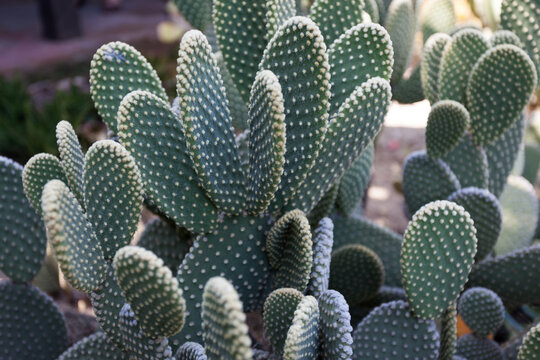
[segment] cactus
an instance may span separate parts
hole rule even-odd
[[[101,358],[105,358],[113,360],[126,360],[129,358],[114,345],[104,333],[99,332],[84,338],[76,343],[59,356],[58,360],[92,360]]]
[[[350,324],[351,317],[349,313],[349,307],[343,296],[339,292],[332,290],[327,290],[321,294],[319,298],[320,322],[319,336],[321,345],[320,348],[320,357],[324,359],[333,360],[339,360],[350,359],[352,355],[352,328]]]
[[[305,296],[300,302],[294,313],[293,321],[288,331],[284,346],[283,360],[305,360],[318,358],[318,350],[319,312],[318,302],[313,296]]]
[[[501,348],[492,340],[485,338],[479,338],[472,334],[468,334],[458,339],[456,346],[456,354],[467,359],[490,360],[503,360],[504,356]]]
[[[362,17],[362,13],[366,5],[365,0],[339,0],[335,1],[329,0],[316,0],[310,8],[310,18],[321,28],[321,32],[324,37],[327,44],[332,44],[346,31],[361,22]]]
[[[537,325],[528,332],[527,333],[524,338],[518,354],[518,360],[529,360],[538,359],[540,354],[540,325]]]
[[[385,21],[385,26],[392,40],[394,54],[394,61],[391,81],[394,85],[401,80],[412,55],[412,51],[417,23],[416,14],[412,0],[393,0],[390,4]]]
[[[443,313],[441,319],[440,344],[438,360],[455,359],[454,355],[455,351],[455,346],[457,335],[457,314],[456,305],[452,303]]]
[[[194,28],[204,31],[211,25],[212,21],[212,0],[175,0],[174,3],[185,18]]]
[[[179,348],[175,354],[175,360],[207,360],[207,357],[205,353],[204,348],[200,344],[192,342],[186,342]]]
[[[426,40],[421,62],[421,80],[424,93],[426,97],[432,104],[440,100],[440,71],[441,63],[444,51],[447,45],[452,41],[450,35],[439,33],[435,33]]]
[[[451,100],[443,100],[432,105],[432,107],[428,117],[428,121],[426,129],[426,146],[428,156],[435,159],[445,156],[449,152],[458,144],[464,133],[469,123],[469,114],[466,108],[459,103]]]
[[[434,0],[426,3],[422,8],[421,27],[424,43],[432,35],[436,33],[448,33],[455,27],[456,21],[456,17],[453,4],[451,0]]]
[[[74,193],[79,203],[84,204],[84,191],[81,185],[83,184],[83,176],[85,160],[83,153],[76,134],[69,122],[65,121],[61,121],[57,124],[56,131],[56,135],[58,148],[60,155],[61,164],[67,179],[67,183]]]
[[[463,320],[476,336],[485,337],[496,332],[502,326],[504,319],[504,308],[501,300],[496,293],[488,289],[476,287],[466,290],[461,296],[458,305],[458,310]]]
[[[491,47],[494,47],[498,45],[507,44],[514,45],[520,48],[523,48],[521,41],[517,35],[513,32],[508,30],[498,30],[492,34],[489,40]]]
[[[323,218],[319,223],[317,228],[315,229],[313,237],[313,260],[307,288],[307,292],[317,298],[328,289],[328,285],[330,273],[331,254],[333,245],[333,238],[334,226],[332,220],[328,218]]]
[[[462,188],[472,187],[483,188],[489,188],[490,176],[490,169],[488,162],[488,157],[484,148],[476,146],[472,141],[470,134],[466,134],[453,149],[441,158],[450,168],[457,178]]]

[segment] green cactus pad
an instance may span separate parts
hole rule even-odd
[[[177,278],[186,296],[186,323],[183,330],[170,340],[175,348],[187,341],[202,342],[202,334],[200,313],[203,288],[208,279],[214,276],[221,276],[232,282],[242,301],[245,311],[253,311],[261,309],[264,301],[263,297],[269,284],[270,272],[267,256],[264,250],[265,240],[265,235],[269,228],[268,218],[262,217],[244,216],[240,217],[226,217],[211,234],[198,236],[178,271]]]
[[[272,292],[265,301],[263,314],[264,320],[264,326],[266,333],[275,353],[280,355],[283,353],[283,349],[289,328],[291,327],[296,309],[304,297],[302,293],[295,289],[291,288],[281,288]]]
[[[120,141],[132,155],[138,167],[147,193],[153,201],[164,213],[178,224],[196,232],[207,232],[215,226],[217,219],[217,211],[198,184],[197,177],[187,151],[182,124],[165,101],[147,92],[133,92],[124,98],[120,106],[118,120]],[[166,142],[162,134],[168,134]],[[155,151],[147,152],[147,148],[151,148]]]
[[[374,147],[372,142],[361,154],[360,156],[341,177],[337,197],[335,203],[337,209],[339,213],[349,217],[359,201],[361,201],[367,189],[371,174],[371,170],[374,157]]]
[[[403,191],[405,199],[409,212],[413,214],[424,205],[432,201],[445,199],[460,188],[459,180],[446,163],[439,159],[435,160],[429,158],[425,152],[419,151],[411,154],[405,159],[403,174]]]
[[[375,252],[383,263],[385,274],[384,284],[390,286],[401,286],[401,276],[399,263],[402,241],[401,237],[397,234],[365,218],[345,218],[337,216],[333,218],[334,224],[334,250],[343,246],[351,244],[358,244],[363,245]]]
[[[354,26],[362,22],[362,14],[365,5],[364,0],[316,0],[311,7],[309,17],[321,28],[321,32],[324,37],[325,41],[328,45],[333,44],[341,35]]]
[[[373,308],[379,306],[384,303],[393,301],[397,300],[401,300],[405,301],[407,300],[405,291],[399,287],[381,286],[381,287],[375,296],[368,301],[362,302],[361,306],[364,307]]]
[[[421,69],[420,64],[417,64],[412,70],[409,76],[404,78],[397,84],[396,84],[393,90],[393,99],[403,104],[412,104],[421,101],[425,99],[425,97],[422,86],[421,73]]]
[[[390,85],[386,80],[379,78],[374,78],[365,82],[354,91],[331,119],[324,139],[323,145],[315,164],[295,196],[286,207],[290,209],[297,208],[309,213],[326,192],[358,158],[381,129],[382,125],[390,104],[391,94]]]
[[[459,142],[463,135],[469,123],[469,114],[466,108],[458,102],[451,100],[443,100],[433,104],[428,119],[425,136],[427,152],[428,156],[434,159],[442,157],[452,150]]]
[[[465,188],[467,187],[488,188],[489,182],[489,167],[486,153],[483,148],[474,144],[470,135],[466,134],[451,151],[441,158],[449,167],[459,180],[461,187]]]
[[[479,59],[489,48],[489,44],[481,32],[475,29],[464,29],[452,36],[452,40],[445,48],[441,59],[439,79],[439,98],[453,100],[465,104],[466,102],[466,93],[469,77],[473,68]]]
[[[400,82],[411,58],[416,30],[416,16],[413,3],[413,0],[395,0],[390,3],[384,25],[390,36],[394,54],[393,70],[391,80],[392,85]]]
[[[248,109],[238,90],[235,85],[223,59],[222,52],[218,52],[214,53],[226,91],[226,94],[229,105],[233,127],[238,130],[245,130],[248,126]]]
[[[128,360],[129,358],[111,342],[105,333],[99,332],[84,338],[73,345],[67,350],[61,354],[58,360],[99,360],[103,359],[114,360]]]
[[[88,292],[97,290],[101,287],[106,267],[101,247],[89,221],[72,193],[64,183],[59,180],[52,180],[45,185],[43,190],[42,203],[44,221],[47,228],[47,236],[55,251],[55,254],[64,275],[73,287],[81,291]]]
[[[299,304],[294,314],[292,324],[288,330],[285,342],[283,360],[308,360],[317,358],[318,352],[319,310],[317,300],[311,296],[305,296]]]
[[[266,244],[266,250],[270,265],[276,272],[273,283],[274,288],[289,287],[304,292],[308,284],[309,278],[311,271],[313,258],[312,243],[312,236],[309,223],[304,213],[299,210],[293,210],[282,216],[272,227],[267,237]]]
[[[430,102],[432,104],[439,101],[440,95],[439,82],[440,68],[444,50],[447,44],[451,42],[451,37],[446,34],[438,33],[429,37],[424,46],[421,64],[421,78],[423,90],[426,97]]]
[[[313,234],[313,261],[307,289],[307,293],[318,298],[322,293],[328,289],[328,284],[330,272],[330,267],[331,255],[333,244],[333,234],[334,226],[332,220],[328,218],[322,218],[319,223]]]
[[[339,248],[333,252],[330,265],[330,269],[329,288],[340,292],[351,306],[359,304],[375,296],[382,285],[384,280],[384,268],[382,262],[375,252],[362,245],[354,244],[350,244]]]
[[[367,14],[373,23],[379,23],[380,19],[379,13],[378,0],[366,0],[365,2],[365,6],[362,15],[362,20],[365,21],[365,15]]]
[[[461,356],[467,359],[482,360],[504,360],[504,355],[499,345],[492,340],[485,338],[476,337],[474,334],[468,334],[459,338],[456,344],[456,355]]]
[[[322,197],[310,212],[307,216],[310,224],[313,228],[322,218],[332,215],[330,214],[335,211],[335,204],[337,197],[339,189],[339,181],[336,181],[332,186]]]
[[[174,0],[173,2],[177,7],[180,12],[183,16],[194,28],[204,31],[212,24],[212,0]]]
[[[540,359],[540,325],[538,325],[533,328],[527,332],[520,347],[518,355],[518,360],[533,360]]]
[[[401,255],[401,265],[404,288],[407,294],[408,301],[415,316],[425,319],[433,319],[437,317],[456,300],[467,280],[468,275],[471,269],[476,251],[476,239],[474,223],[469,214],[463,207],[448,201],[435,201],[424,206],[414,214],[405,231]]]
[[[321,358],[329,360],[344,360],[351,359],[352,355],[352,328],[350,323],[351,319],[349,312],[349,307],[343,296],[339,292],[332,290],[327,290],[319,297],[320,321],[319,329]]]
[[[234,136],[234,131],[223,84],[215,58],[205,36],[199,30],[191,30],[183,36],[179,51],[177,73],[177,90],[179,99],[180,116],[183,122],[187,147],[200,183],[217,207],[231,215],[239,214],[244,207],[246,199],[246,193],[244,181],[245,177],[243,173]]]
[[[444,311],[441,318],[440,343],[439,355],[438,360],[448,360],[452,359],[455,352],[455,345],[457,337],[457,316],[456,305],[452,304]]]
[[[485,150],[487,157],[489,169],[489,184],[488,188],[490,192],[499,197],[503,191],[509,175],[516,161],[524,135],[524,131],[525,117],[522,115],[519,120],[506,130],[500,138],[489,145],[485,146]]]
[[[488,144],[498,139],[512,124],[518,120],[521,113],[528,102],[536,86],[537,80],[534,64],[523,50],[513,45],[499,45],[486,52],[478,61],[472,70],[467,88],[467,105],[470,111],[471,127],[474,142],[480,145]]]
[[[406,302],[399,300],[384,304],[374,309],[358,326],[353,334],[353,353],[355,359],[372,359],[377,357],[388,360],[406,356],[412,359],[436,360],[438,356],[439,344],[439,335],[434,322],[430,320],[424,320],[413,317]]]
[[[459,314],[467,326],[472,330],[474,334],[480,337],[485,337],[496,332],[502,325],[504,321],[504,307],[502,302],[498,295],[489,289],[478,287],[467,289],[461,296],[458,305]]]
[[[367,24],[359,24],[349,29],[333,42],[328,51],[332,84],[331,114],[335,113],[355,89],[370,78],[379,77],[389,81],[392,72],[393,58],[394,54],[389,34],[383,27],[377,24],[371,23]]]
[[[164,220],[157,218],[150,221],[146,226],[136,245],[151,251],[164,261],[164,263],[172,272],[175,276],[178,269],[185,255],[189,250],[192,240],[191,234],[182,228],[178,228]]]
[[[251,342],[248,332],[248,328],[245,322],[246,318],[238,294],[232,285],[226,279],[219,277],[212,277],[206,284],[204,289],[202,305],[202,326],[204,331],[205,351],[209,360],[250,360],[252,357]]]
[[[279,188],[272,201],[269,209],[272,213],[281,208],[284,204],[296,191],[313,165],[321,146],[327,124],[330,92],[330,77],[328,57],[324,40],[318,27],[310,19],[302,17],[293,17],[286,22],[276,33],[266,48],[259,66],[261,70],[270,70],[276,75],[280,83],[285,104],[286,144],[295,144],[286,148],[284,169]]]
[[[143,188],[139,172],[134,160],[124,147],[118,143],[111,140],[102,140],[93,144],[88,151],[85,158],[84,173],[84,190],[87,215],[100,242],[105,259],[112,259],[118,249],[129,244],[137,228],[142,207],[143,195]]]
[[[510,44],[522,48],[523,46],[518,36],[511,31],[507,30],[501,30],[494,32],[489,40],[491,47],[493,47],[504,44]]]
[[[84,163],[84,155],[76,134],[71,124],[66,121],[60,121],[56,127],[56,136],[58,148],[60,155],[61,164],[67,179],[67,183],[81,205],[84,204],[83,175]]]
[[[270,0],[266,2],[266,39],[270,40],[281,26],[290,18],[296,16],[296,7],[295,0]]]
[[[156,72],[145,58],[136,49],[129,45],[121,42],[111,42],[100,47],[96,52],[91,63],[90,76],[90,90],[96,109],[111,130],[117,133],[117,113],[122,99],[131,92],[137,90],[148,91],[166,102],[167,96]]]
[[[538,20],[540,17],[540,6],[535,0],[503,0],[501,5],[500,24],[500,28],[512,31],[517,35],[523,44],[528,54],[535,64],[537,73],[540,73],[540,30],[538,26]]]
[[[138,246],[125,246],[116,253],[113,264],[118,282],[123,294],[130,305],[141,328],[146,336],[153,338],[171,336],[179,332],[184,324],[184,311],[186,306],[182,291],[178,285],[177,279],[173,277],[172,273],[154,253]]]
[[[503,218],[503,214],[500,203],[496,197],[487,190],[470,187],[459,190],[451,195],[448,200],[462,206],[470,215],[474,222],[474,226],[476,230],[477,244],[477,249],[475,257],[475,263],[486,257],[493,249],[501,231],[501,226]]]
[[[3,280],[0,284],[0,359],[21,359],[54,360],[67,348],[68,336],[64,319],[58,307],[47,295],[31,285],[17,284]]]
[[[538,217],[538,200],[533,186],[524,178],[520,176],[511,175],[503,192],[500,197],[500,202],[502,209],[502,217],[503,221],[500,236],[495,245],[495,254],[500,255],[505,254],[525,247],[531,244],[534,238]]]
[[[474,266],[469,276],[468,286],[479,286],[489,288],[498,294],[504,300],[511,301],[518,304],[535,303],[540,301],[540,286],[537,275],[540,271],[540,245],[535,245],[498,257],[487,259]],[[527,272],[522,270],[527,268]]]
[[[266,34],[266,0],[243,1],[215,0],[213,4],[214,8],[214,21],[218,42],[228,69],[235,84],[245,103],[249,103],[250,89],[257,72],[259,63],[267,43]]]
[[[175,360],[208,360],[203,346],[197,343],[193,342],[186,342],[176,351],[175,356]]]
[[[0,270],[15,282],[29,282],[35,277],[41,267],[46,251],[46,236],[41,218],[34,211],[24,193],[22,177],[23,169],[21,165],[5,157],[0,156],[0,248]]]
[[[41,153],[33,156],[26,164],[22,173],[23,186],[26,196],[35,210],[40,215],[42,215],[41,199],[44,185],[49,181],[55,179],[61,180],[62,182],[67,183],[67,178],[60,162],[58,158],[50,154]]]
[[[448,33],[456,26],[456,17],[452,0],[437,0],[431,1],[425,3],[421,10],[421,28],[424,44],[428,38],[434,34],[439,33]]]
[[[173,360],[172,351],[170,346],[166,337],[150,338],[145,335],[139,325],[129,304],[125,304],[122,308],[119,315],[120,319],[120,325],[124,347],[130,359],[145,360]]]
[[[247,201],[250,212],[257,213],[263,212],[267,208],[279,185],[285,161],[286,140],[284,106],[284,101],[280,85],[277,78],[271,71],[263,70],[257,74],[251,93],[249,124],[249,151],[248,172],[249,184],[247,190]]]
[[[107,336],[119,349],[123,348],[122,336],[119,317],[120,311],[126,302],[118,283],[112,263],[108,263],[104,275],[104,280],[100,289],[90,293],[90,297],[93,309],[97,320],[103,330],[107,335]]]

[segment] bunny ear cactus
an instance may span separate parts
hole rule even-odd
[[[58,360],[92,360],[101,358],[105,356],[107,359],[114,360],[128,360],[128,357],[114,345],[104,333],[99,332],[82,339],[75,344],[59,356]]]
[[[524,338],[518,354],[518,360],[529,360],[538,359],[540,352],[540,325],[537,325],[528,332]]]
[[[84,167],[85,161],[81,146],[75,133],[70,123],[66,121],[61,121],[57,124],[56,131],[56,135],[58,148],[60,155],[61,164],[67,179],[67,183],[71,189],[73,189],[75,195],[80,204],[84,204],[84,189],[82,188]]]
[[[351,359],[352,355],[352,328],[350,323],[351,317],[349,311],[349,307],[343,296],[339,292],[332,290],[326,290],[319,298],[320,324],[319,328],[320,350],[320,357],[324,359],[333,360],[338,360]]]
[[[175,0],[174,3],[178,9],[189,23],[195,28],[204,31],[212,24],[212,0]]]
[[[362,18],[362,13],[366,5],[364,0],[316,0],[310,8],[310,18],[321,28],[321,32],[324,37],[327,44],[332,44],[346,31],[361,22]]]
[[[440,344],[438,360],[454,359],[455,347],[456,340],[457,336],[457,312],[455,303],[447,308],[443,313],[441,317]]]
[[[318,302],[314,297],[308,295],[303,298],[298,305],[295,311],[292,323],[288,331],[284,346],[283,360],[303,360],[316,359],[318,355],[319,333],[319,318],[320,316]]]
[[[491,290],[479,287],[475,287],[467,290],[462,294],[459,300],[458,307],[459,313],[467,326],[478,336],[485,337],[496,332],[502,325],[504,321],[504,307],[502,302],[498,295]]]
[[[191,342],[186,342],[179,348],[175,354],[175,360],[208,360],[204,350],[203,346],[197,343]]]
[[[313,261],[307,289],[307,293],[316,297],[317,298],[328,289],[328,285],[330,273],[331,254],[333,245],[333,234],[334,226],[332,220],[328,218],[322,218],[313,234]]]
[[[442,157],[452,150],[459,142],[469,124],[469,114],[466,108],[459,103],[451,100],[445,100],[434,103],[429,114],[426,130],[426,146],[428,156],[435,159]]]
[[[492,340],[485,338],[476,337],[474,334],[467,334],[458,339],[456,346],[456,354],[467,359],[490,360],[504,360],[504,356],[502,350],[499,345]]]
[[[440,70],[442,58],[447,44],[451,42],[451,38],[448,34],[436,33],[429,37],[425,43],[421,63],[421,78],[422,86],[425,96],[433,104],[440,100]]]
[[[462,188],[473,187],[488,189],[489,188],[490,174],[490,169],[496,165],[489,166],[487,154],[485,149],[474,144],[470,134],[465,134],[459,141],[456,146],[445,155],[441,159],[449,166],[451,170],[456,176]],[[494,172],[498,171],[496,168]]]

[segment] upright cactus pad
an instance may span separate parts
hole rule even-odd
[[[105,271],[106,265],[99,242],[85,214],[72,193],[64,183],[59,180],[52,180],[43,188],[42,204],[44,220],[47,228],[47,236],[53,247],[58,261],[65,277],[77,290],[88,292],[98,290],[101,286]]]
[[[437,201],[427,204],[415,213],[405,232],[401,256],[401,264],[404,288],[407,294],[408,301],[414,314],[422,319],[433,319],[437,317],[456,300],[467,280],[468,275],[471,269],[476,251],[476,232],[473,221],[463,207],[448,201]]]
[[[217,219],[217,210],[205,193],[198,185],[197,176],[193,169],[193,165],[188,153],[182,124],[173,112],[169,104],[153,94],[146,92],[133,92],[124,98],[119,110],[118,123],[120,141],[134,158],[141,175],[146,192],[161,210],[178,224],[196,232],[207,232],[215,226]],[[166,142],[162,136],[163,133],[168,134]],[[145,151],[149,147],[155,150],[149,153]]]
[[[364,0],[316,0],[310,8],[310,18],[320,27],[326,43],[331,45],[335,41],[346,31],[361,22],[362,14],[365,4]]]
[[[212,21],[212,0],[174,0],[174,4],[176,5],[178,9],[185,18],[194,28],[204,31],[211,25]]]
[[[425,3],[421,10],[421,28],[424,44],[428,38],[434,34],[439,33],[448,33],[455,27],[456,21],[456,16],[453,3],[451,0],[437,0],[431,1]]]
[[[90,90],[96,109],[111,130],[117,133],[117,113],[121,102],[124,96],[135,90],[147,91],[151,93],[165,101],[167,97],[156,72],[144,57],[134,48],[122,42],[111,42],[100,47],[96,52],[91,63],[90,76]]]
[[[0,248],[0,270],[15,282],[29,282],[36,276],[44,259],[46,250],[46,236],[41,219],[32,208],[24,193],[22,177],[23,169],[21,165],[4,157],[0,156]]]
[[[128,360],[129,358],[110,341],[106,334],[102,332],[98,332],[82,339],[76,343],[59,356],[58,360],[94,360],[98,359],[121,360]]]
[[[455,352],[455,346],[457,335],[457,314],[456,305],[452,303],[443,313],[441,319],[440,344],[439,355],[438,360],[448,360],[455,359],[453,356]]]
[[[84,173],[84,197],[88,219],[92,224],[106,259],[112,259],[118,249],[129,244],[137,227],[142,206],[143,194],[143,188],[140,175],[134,160],[124,147],[118,143],[111,140],[102,140],[93,144],[88,151],[85,158]]]
[[[520,347],[518,356],[518,360],[533,360],[540,359],[540,325],[537,325],[527,332]]]
[[[353,334],[353,349],[354,359],[372,359],[377,357],[389,360],[398,357],[405,357],[429,360],[437,360],[439,348],[439,334],[433,321],[414,318],[406,302],[399,300],[383,304],[376,308],[358,325]]]
[[[493,47],[504,44],[509,44],[514,45],[518,47],[523,48],[523,44],[522,44],[520,39],[514,32],[507,30],[498,30],[492,34],[489,40],[491,46]]]
[[[481,338],[471,334],[467,334],[458,339],[456,346],[456,355],[464,357],[465,359],[486,360],[503,360],[504,356],[502,351],[498,344],[487,338]]]
[[[412,50],[414,43],[414,38],[416,31],[416,17],[413,0],[393,0],[390,4],[385,22],[385,26],[391,38],[394,55],[394,59],[393,70],[391,79],[392,85],[400,82],[412,56]]]
[[[177,280],[169,269],[163,265],[163,261],[150,251],[136,246],[126,246],[119,250],[115,255],[113,264],[120,288],[127,301],[131,306],[137,320],[145,335],[151,338],[170,336],[176,334],[182,329],[184,322],[185,301]]]
[[[295,0],[270,0],[266,2],[266,36],[267,40],[270,40],[279,28],[290,18],[296,16],[297,11],[296,7]]]
[[[270,265],[276,272],[273,284],[274,288],[288,287],[295,288],[303,293],[306,289],[311,271],[313,258],[312,241],[312,236],[308,220],[302,212],[297,209],[287,213],[276,222],[268,234],[266,242],[266,249]]]
[[[286,141],[284,102],[281,87],[277,78],[271,71],[264,70],[258,73],[251,91],[248,141],[249,145],[248,178],[250,179],[247,190],[247,199],[249,211],[256,213],[262,212],[267,208],[279,185],[285,161]]]
[[[80,204],[84,203],[83,177],[84,163],[84,155],[76,134],[71,124],[66,121],[61,121],[57,124],[56,131],[56,136],[58,148],[60,155],[61,164],[67,179],[67,183],[74,193]]]
[[[445,155],[457,145],[462,137],[469,123],[469,114],[465,107],[459,103],[451,100],[443,100],[433,105],[429,114],[425,137],[426,141],[427,154],[432,158],[439,158]]]
[[[467,87],[467,105],[469,109],[471,118],[471,129],[474,142],[480,145],[488,144],[498,139],[514,122],[518,121],[520,115],[530,98],[536,86],[537,78],[534,64],[523,50],[513,45],[499,45],[486,52],[478,61],[472,70]],[[486,81],[486,79],[498,79],[495,81]]]
[[[329,280],[331,255],[333,244],[333,234],[334,226],[332,221],[328,218],[322,218],[319,223],[313,234],[313,262],[307,290],[308,294],[316,297],[317,298],[328,289],[328,284]]]
[[[351,359],[352,355],[352,328],[350,323],[351,319],[349,312],[349,307],[343,296],[339,292],[332,290],[326,290],[319,298],[320,322],[319,328],[320,356],[322,359],[333,360],[344,360]]]
[[[295,289],[291,288],[281,288],[272,292],[265,301],[263,314],[264,318],[264,326],[268,337],[276,354],[282,354],[288,331],[292,323],[296,309],[304,297],[302,293]]]
[[[458,179],[462,188],[471,187],[484,188],[488,189],[489,181],[490,169],[486,152],[483,148],[473,143],[470,134],[466,134],[451,151],[441,158],[447,164]]]
[[[16,284],[3,280],[0,284],[0,359],[21,359],[54,360],[67,348],[67,331],[63,316],[53,300],[36,288],[25,284]]]
[[[295,312],[292,324],[287,332],[287,336],[285,341],[283,359],[286,360],[303,360],[316,359],[318,355],[319,310],[317,300],[311,296],[305,296],[299,304]]]
[[[429,37],[424,46],[421,62],[421,78],[424,95],[433,104],[440,100],[440,69],[443,53],[445,48],[451,41],[451,37],[446,34],[438,33]]]
[[[248,335],[248,329],[246,324],[242,306],[237,293],[233,287],[225,278],[215,277],[209,280],[204,289],[202,307],[202,326],[204,331],[205,349],[208,360],[248,360],[252,358],[251,341]]]
[[[504,321],[504,307],[502,302],[498,295],[491,290],[479,287],[475,287],[467,290],[463,293],[459,300],[458,307],[458,311],[466,325],[478,336],[485,337],[496,332],[502,325]]]
[[[193,342],[186,342],[176,351],[175,356],[175,360],[208,360],[204,350],[203,346],[197,343]]]

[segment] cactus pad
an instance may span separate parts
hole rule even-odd
[[[16,284],[4,280],[0,284],[0,359],[21,359],[54,360],[67,348],[67,331],[64,319],[59,309],[52,299],[35,287],[23,284]]]
[[[291,327],[289,328],[285,342],[283,360],[303,360],[316,359],[318,354],[319,310],[317,300],[311,296],[305,296],[299,304],[295,312]]]
[[[36,276],[44,259],[46,250],[46,236],[41,219],[32,208],[24,193],[22,177],[23,169],[21,165],[7,158],[0,156],[0,248],[0,270],[15,282],[29,282]]]
[[[128,357],[111,342],[105,333],[101,332],[98,332],[82,339],[76,343],[59,356],[58,360],[95,360],[99,359],[118,360],[128,360]]]
[[[124,147],[118,143],[111,140],[102,140],[93,144],[88,151],[85,158],[84,173],[84,190],[87,215],[100,242],[103,253],[106,259],[112,259],[118,249],[129,244],[137,228],[142,207],[143,191],[140,175],[134,160]]]
[[[517,35],[512,32],[508,30],[499,30],[494,32],[489,40],[491,46],[494,47],[499,45],[506,44],[514,45],[518,47],[523,48],[521,41]]]
[[[429,37],[424,46],[421,64],[421,78],[423,90],[426,97],[432,105],[439,100],[440,94],[439,84],[440,69],[443,53],[447,44],[451,42],[451,37],[446,34],[438,33]]]
[[[436,201],[426,205],[416,212],[405,231],[401,256],[401,264],[404,288],[407,294],[408,301],[414,314],[422,319],[432,319],[437,317],[456,300],[464,285],[471,269],[476,251],[476,241],[474,222],[464,208],[454,203],[447,201]]]
[[[540,358],[540,325],[538,325],[533,328],[527,332],[520,347],[518,355],[518,360],[535,360]]]
[[[67,179],[67,183],[81,205],[84,204],[83,175],[84,163],[84,155],[80,144],[71,124],[66,121],[60,121],[56,127],[56,136],[58,148],[60,155],[61,164]]]
[[[272,292],[265,301],[263,314],[265,331],[276,354],[282,354],[288,331],[292,323],[296,309],[304,297],[302,293],[295,289],[291,288],[281,288]]]
[[[437,360],[439,345],[439,335],[434,322],[430,320],[424,320],[413,317],[406,302],[399,300],[384,304],[374,309],[358,326],[353,335],[353,352],[356,359],[372,359],[377,357],[389,360],[398,357],[405,357],[429,360]]]
[[[521,113],[528,102],[536,86],[537,77],[534,65],[525,52],[514,45],[499,45],[486,52],[478,61],[472,70],[467,88],[467,104],[470,112],[472,133],[474,142],[480,145],[488,144],[499,138],[512,124],[518,120]],[[490,82],[485,79],[492,79]]]
[[[310,8],[310,18],[321,28],[321,32],[327,44],[332,44],[345,32],[354,26],[361,22],[363,9],[365,5],[364,0],[316,0]]]
[[[217,218],[217,211],[198,184],[197,177],[187,151],[182,124],[165,101],[147,92],[133,92],[124,98],[119,110],[118,123],[120,141],[132,155],[138,167],[147,193],[153,201],[164,213],[178,224],[194,231],[201,232],[208,231],[215,226]],[[155,151],[147,153],[147,148],[151,148]],[[169,134],[164,139],[163,134]]]
[[[296,7],[295,0],[270,0],[266,2],[266,39],[270,40],[276,32],[281,26],[284,23],[290,18],[296,16]]]
[[[204,332],[205,350],[209,360],[247,360],[252,358],[251,341],[248,335],[248,328],[245,322],[245,315],[237,293],[234,288],[226,279],[219,277],[214,277],[209,280],[204,289],[202,307],[202,325]]]
[[[452,359],[455,352],[455,346],[457,335],[457,312],[455,303],[447,308],[443,313],[441,318],[440,343],[439,355],[438,360]]]
[[[309,223],[304,213],[298,210],[294,210],[287,213],[283,216],[274,224],[267,237],[266,244],[266,249],[270,265],[276,272],[274,280],[274,288],[288,287],[295,288],[303,293],[306,289],[311,271],[313,258],[312,243],[312,236]]]
[[[492,340],[485,338],[479,338],[472,334],[468,334],[459,338],[456,344],[456,355],[461,356],[467,359],[482,360],[503,360],[504,356],[502,351],[498,344]]]
[[[319,297],[320,321],[319,330],[321,358],[329,360],[344,360],[351,359],[352,355],[352,328],[350,323],[351,319],[349,312],[349,307],[343,296],[339,292],[332,290],[327,290]]]
[[[452,0],[436,0],[427,2],[421,9],[421,20],[422,22],[421,27],[424,43],[432,35],[438,33],[448,33],[456,26],[456,17]]]
[[[203,346],[197,343],[193,342],[186,342],[180,347],[178,349],[175,354],[175,360],[208,360],[204,350]]]
[[[439,158],[445,155],[453,149],[458,144],[464,133],[469,123],[469,114],[465,107],[459,103],[452,100],[442,100],[433,105],[429,114],[425,135],[426,141],[427,154],[432,158]]]
[[[441,158],[447,164],[458,179],[462,188],[471,187],[484,188],[488,188],[489,182],[489,168],[487,156],[485,150],[473,143],[470,134],[466,134],[451,151]]]
[[[248,138],[249,146],[248,197],[248,208],[255,213],[263,212],[268,206],[274,195],[279,185],[285,160],[286,140],[285,128],[284,101],[280,85],[276,76],[270,71],[264,70],[258,73],[252,88],[251,93],[249,124],[249,134]]]
[[[319,221],[318,225],[313,234],[313,263],[307,289],[308,294],[318,298],[322,293],[328,289],[328,284],[330,272],[330,267],[331,255],[333,244],[333,234],[334,226],[332,220],[328,218],[324,218]]]
[[[81,291],[88,292],[98,290],[101,286],[106,265],[99,242],[81,207],[72,193],[64,183],[59,180],[52,180],[44,187],[42,199],[43,216],[47,229],[47,236],[55,251],[55,254],[64,275],[73,287]]]
[[[130,305],[141,328],[146,336],[154,338],[174,335],[180,331],[184,323],[185,302],[182,291],[179,287],[177,279],[173,277],[172,273],[156,255],[149,251],[137,246],[126,246],[119,250],[115,255],[113,264],[118,282],[123,294]]]
[[[395,84],[401,81],[404,73],[407,67],[411,57],[414,44],[414,39],[416,31],[416,17],[413,0],[395,0],[390,3],[384,26],[387,30],[391,38],[394,55],[393,71],[390,83]]]
[[[238,90],[235,85],[223,59],[222,52],[218,52],[214,53],[226,91],[226,95],[228,100],[232,119],[232,124],[236,130],[243,130],[247,129],[248,115],[248,109]]]
[[[143,90],[151,93],[165,101],[167,96],[159,78],[156,72],[145,58],[134,48],[127,44],[120,42],[111,42],[100,47],[96,52],[91,63],[90,76],[90,90],[96,109],[111,130],[117,133],[117,113],[121,102],[124,96],[135,90]]]
[[[204,31],[212,24],[212,0],[174,0],[174,4],[176,5],[178,9],[184,17],[194,28]]]
[[[485,337],[496,332],[502,325],[504,321],[504,307],[502,302],[498,295],[489,289],[478,287],[467,289],[461,296],[458,305],[459,314],[467,326],[472,330],[474,334],[480,337]]]

